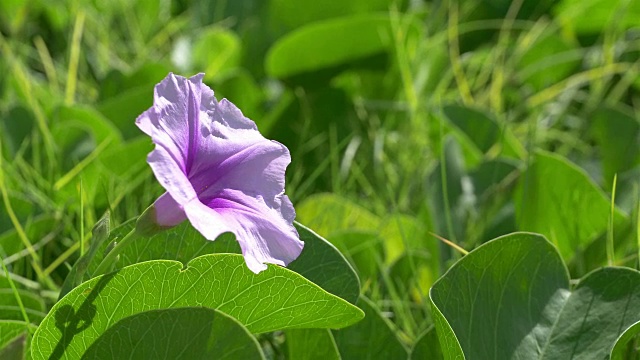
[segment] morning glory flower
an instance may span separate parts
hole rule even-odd
[[[151,138],[155,145],[147,160],[155,176],[166,192],[157,199],[151,208],[152,220],[160,227],[172,227],[187,219],[207,240],[214,240],[224,232],[233,232],[240,245],[248,268],[257,273],[267,268],[265,262],[285,266],[298,257],[304,245],[293,225],[295,211],[288,197],[284,194],[285,170],[290,161],[289,151],[284,145],[263,137],[252,120],[246,118],[238,108],[226,99],[217,101],[212,90],[202,82],[203,74],[198,74],[188,79],[171,73],[154,88],[154,105],[137,118],[136,125]]]

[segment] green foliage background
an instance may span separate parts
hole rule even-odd
[[[315,244],[291,269],[326,291],[361,307],[366,320],[341,330],[299,328],[251,335],[252,328],[222,309],[202,310],[201,324],[215,330],[227,325],[256,345],[248,352],[259,358],[356,358],[362,350],[371,358],[574,358],[634,358],[640,310],[637,300],[640,200],[640,2],[634,0],[490,1],[357,0],[129,1],[45,1],[7,0],[0,3],[0,254],[7,269],[0,277],[0,353],[28,352],[33,326],[22,323],[25,314],[37,326],[49,313],[71,268],[90,247],[92,226],[109,210],[115,239],[125,233],[131,223],[162,191],[144,160],[152,144],[134,125],[135,118],[152,104],[153,86],[171,71],[186,76],[201,72],[219,99],[226,97],[241,108],[266,137],[284,143],[292,153],[285,189],[296,206],[302,236]],[[202,253],[239,251],[231,237],[207,244],[185,223],[157,239],[152,239],[122,255],[120,266],[160,259],[188,262]],[[141,321],[173,322],[183,310],[157,309],[135,315]],[[131,329],[123,321],[107,335],[116,338]],[[563,338],[545,323],[547,319],[567,328]],[[593,300],[595,315],[578,306],[589,299]],[[541,235],[518,234],[489,241],[520,230]],[[106,336],[91,351],[110,345]],[[574,330],[570,325],[579,320],[586,326]],[[456,243],[460,252],[437,237]],[[200,338],[205,345],[215,337]]]

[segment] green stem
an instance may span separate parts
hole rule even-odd
[[[109,271],[111,267],[116,261],[118,256],[122,251],[126,247],[136,239],[137,237],[136,229],[134,228],[126,235],[120,241],[111,251],[109,251],[100,264],[99,264],[94,273],[93,276],[101,275]]]

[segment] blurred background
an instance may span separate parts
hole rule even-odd
[[[135,118],[152,104],[153,86],[170,72],[186,76],[201,72],[219,100],[226,96],[256,123],[265,137],[283,142],[291,151],[292,162],[287,171],[287,192],[296,206],[299,221],[323,235],[343,252],[359,273],[364,293],[390,314],[408,346],[431,325],[425,301],[430,285],[462,254],[429,233],[444,237],[467,251],[497,236],[520,230],[540,232],[556,245],[576,278],[607,262],[636,267],[638,250],[637,228],[640,169],[640,104],[640,1],[630,0],[473,0],[469,1],[373,0],[261,0],[203,1],[159,0],[80,1],[4,0],[0,2],[0,187],[3,205],[0,209],[0,252],[25,287],[55,290],[85,247],[92,225],[109,209],[115,226],[140,214],[162,191],[144,160],[153,145],[134,125]],[[605,238],[615,239],[615,258],[605,257]],[[37,271],[45,275],[47,287],[34,282]]]

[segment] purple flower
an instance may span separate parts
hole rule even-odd
[[[256,273],[266,269],[265,262],[285,266],[298,257],[304,245],[292,223],[295,217],[295,211],[288,197],[284,194],[285,170],[290,161],[289,151],[283,144],[263,138],[253,121],[245,117],[237,107],[226,99],[217,101],[212,90],[202,82],[203,74],[196,75],[188,79],[171,73],[155,87],[153,106],[137,118],[136,125],[153,139],[156,148],[148,155],[147,160],[159,182],[167,191],[156,200],[152,208],[156,224],[161,227],[175,226],[186,219],[208,240],[214,240],[225,231],[234,233],[240,245],[248,267]]]

